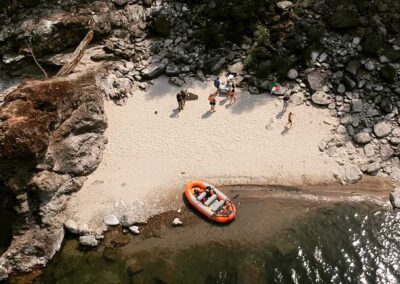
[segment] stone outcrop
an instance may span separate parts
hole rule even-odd
[[[16,202],[15,207],[18,217],[14,225],[15,236],[9,248],[0,258],[0,278],[3,278],[12,271],[27,272],[33,268],[45,265],[61,246],[64,234],[63,224],[65,220],[62,213],[70,194],[80,189],[88,174],[94,170],[100,162],[106,140],[103,135],[107,122],[103,107],[103,94],[96,86],[94,73],[74,74],[67,77],[44,80],[26,81],[5,97],[5,102],[0,108],[0,179],[15,197]]]

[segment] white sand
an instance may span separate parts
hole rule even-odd
[[[114,212],[119,214],[121,208],[146,209],[145,215],[151,214],[167,209],[160,200],[173,197],[176,204],[180,204],[184,185],[190,179],[203,179],[219,185],[238,184],[269,184],[296,185],[334,182],[333,173],[338,165],[324,153],[320,152],[317,145],[322,140],[329,138],[333,126],[323,123],[325,118],[331,119],[327,110],[304,105],[298,106],[291,105],[283,116],[278,115],[282,107],[282,101],[277,97],[264,94],[260,95],[251,95],[238,89],[238,101],[231,106],[225,96],[217,97],[216,113],[209,112],[210,106],[207,99],[210,92],[214,90],[212,82],[202,83],[197,81],[188,89],[199,95],[199,100],[187,102],[184,112],[179,113],[177,109],[176,94],[179,89],[167,83],[167,78],[159,78],[146,94],[139,91],[130,97],[126,106],[120,107],[106,101],[106,111],[109,121],[109,127],[106,132],[109,142],[104,153],[103,161],[95,172],[90,175],[83,188],[71,198],[66,212],[68,216],[88,222],[99,221],[104,214]],[[284,129],[289,111],[294,113],[293,126],[288,132]]]

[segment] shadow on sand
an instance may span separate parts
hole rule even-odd
[[[214,112],[210,110],[209,110],[201,116],[202,119],[206,119],[210,117]]]
[[[177,109],[174,109],[172,113],[169,117],[172,118],[178,118],[179,117],[179,113],[180,113],[179,107],[175,108]]]

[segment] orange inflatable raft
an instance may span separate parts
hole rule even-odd
[[[202,181],[192,181],[187,183],[185,187],[185,195],[188,200],[191,204],[195,208],[204,215],[211,220],[221,223],[226,223],[231,221],[235,219],[236,215],[236,207],[229,199],[226,195],[212,185]],[[207,196],[207,192],[212,189],[213,193],[211,196]]]

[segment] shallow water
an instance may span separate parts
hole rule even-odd
[[[400,215],[374,205],[365,203],[342,203],[326,207],[318,208],[311,213],[289,224],[263,241],[254,241],[253,234],[263,234],[258,230],[244,230],[240,238],[228,239],[220,239],[212,234],[208,242],[172,242],[173,235],[167,231],[164,235],[155,235],[143,241],[143,248],[138,241],[133,241],[124,247],[116,249],[108,247],[86,252],[79,251],[75,240],[67,241],[62,251],[34,283],[331,283],[400,283]],[[198,226],[193,226],[187,230],[202,230],[201,221]],[[229,232],[231,226],[218,229],[222,232]],[[161,244],[147,247],[146,242]],[[269,206],[273,206],[276,200],[268,201]],[[162,238],[167,244],[161,245]],[[274,218],[279,216],[268,216]]]

